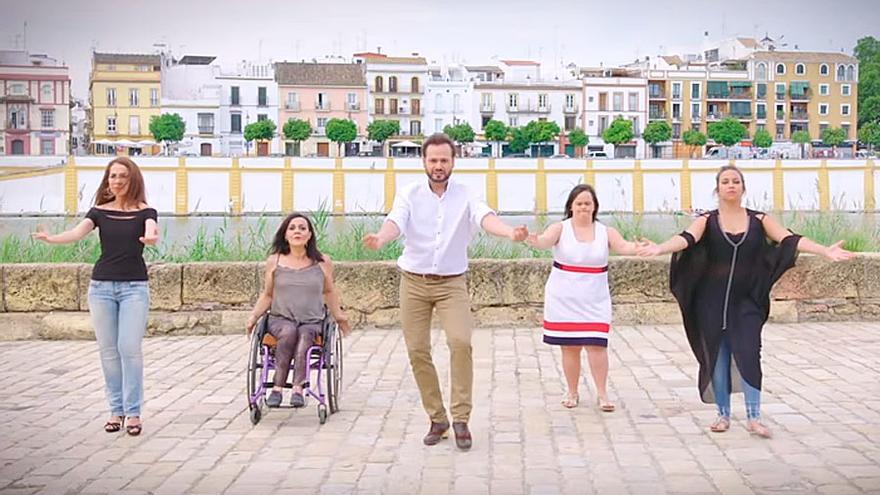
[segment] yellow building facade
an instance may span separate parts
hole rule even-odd
[[[92,70],[90,78],[91,134],[91,152],[98,154],[156,154],[160,150],[149,131],[150,118],[160,115],[161,93],[161,59],[159,55],[93,53]]]

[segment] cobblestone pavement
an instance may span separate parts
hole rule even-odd
[[[764,331],[764,419],[776,435],[771,441],[752,437],[744,430],[742,395],[733,396],[734,424],[726,434],[712,434],[706,428],[714,416],[714,407],[699,403],[695,385],[696,364],[680,326],[618,327],[612,336],[610,391],[619,408],[612,414],[597,410],[588,371],[581,383],[581,406],[569,411],[558,405],[564,387],[558,349],[542,344],[539,328],[481,329],[474,331],[475,407],[471,423],[475,444],[471,452],[456,451],[452,438],[430,448],[420,443],[428,425],[411,375],[400,330],[363,329],[346,340],[343,409],[320,427],[313,401],[303,410],[271,410],[256,427],[249,423],[245,395],[246,338],[242,336],[151,338],[145,342],[147,400],[144,433],[140,438],[102,432],[106,411],[96,345],[92,342],[0,342],[0,493],[244,493],[249,495],[289,493],[496,493],[828,493],[835,494],[880,492],[880,323],[836,323],[826,324],[770,325]],[[435,333],[435,360],[443,377],[448,372],[448,356],[442,333]]]

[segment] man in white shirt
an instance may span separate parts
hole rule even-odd
[[[397,263],[401,271],[400,294],[400,310],[402,327],[414,376],[420,391],[422,403],[431,420],[431,426],[423,441],[426,445],[434,445],[448,436],[449,422],[431,353],[430,329],[432,311],[436,309],[447,337],[447,344],[450,350],[452,424],[458,448],[466,451],[473,444],[468,424],[472,406],[473,366],[471,342],[472,322],[465,273],[468,267],[467,246],[480,227],[490,234],[517,242],[524,240],[529,235],[525,226],[511,227],[501,221],[488,205],[471,193],[465,185],[449,180],[454,166],[454,143],[448,136],[438,133],[427,138],[422,145],[423,163],[428,179],[408,185],[398,193],[384,224],[377,233],[364,235],[363,244],[370,249],[379,249],[387,243],[403,235],[404,250]]]

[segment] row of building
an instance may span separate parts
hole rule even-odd
[[[646,58],[618,67],[585,68],[572,65],[543,74],[540,63],[524,60],[501,60],[489,65],[436,64],[417,54],[398,58],[377,52],[356,54],[350,59],[256,64],[245,61],[224,69],[212,56],[93,53],[88,103],[72,100],[67,69],[48,57],[16,52],[0,52],[0,109],[6,116],[0,129],[0,154],[32,154],[103,153],[154,154],[162,151],[149,132],[149,119],[164,113],[178,113],[186,123],[186,133],[177,148],[181,154],[208,156],[261,155],[328,156],[378,153],[377,144],[367,139],[367,125],[374,120],[399,120],[401,133],[388,141],[392,149],[402,150],[450,124],[468,122],[480,138],[485,124],[494,119],[516,128],[534,120],[555,121],[563,132],[549,153],[575,154],[565,135],[575,128],[583,129],[590,138],[589,150],[609,151],[601,135],[616,117],[632,120],[635,137],[632,142],[618,147],[617,156],[645,157],[646,147],[640,135],[650,121],[666,120],[672,128],[672,139],[663,145],[665,157],[684,153],[681,139],[685,130],[707,131],[707,125],[731,116],[745,125],[751,134],[763,128],[782,143],[801,129],[817,140],[825,128],[843,128],[849,140],[856,140],[858,61],[847,54],[777,50],[770,39],[735,38],[714,44],[705,43],[698,53]],[[349,119],[357,125],[358,138],[340,150],[326,137],[325,125],[332,118]],[[278,135],[270,142],[245,143],[243,131],[249,123],[271,118],[278,126]],[[284,139],[281,126],[291,118],[310,121],[314,135],[300,143]],[[487,143],[465,149],[467,154],[490,153]],[[506,154],[506,144],[493,152]]]

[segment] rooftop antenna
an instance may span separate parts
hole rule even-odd
[[[23,46],[25,51],[27,51],[27,22],[26,20],[23,24]]]

